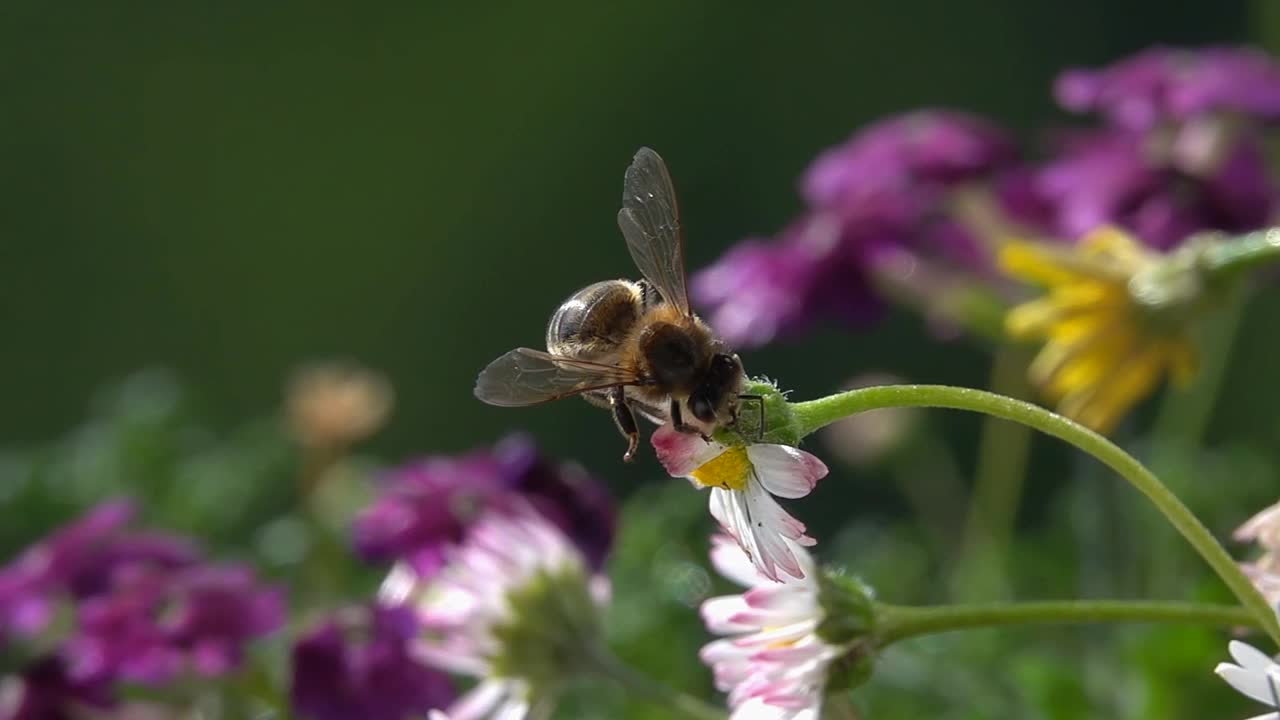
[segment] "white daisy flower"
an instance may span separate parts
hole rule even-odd
[[[763,575],[733,539],[719,534],[712,539],[711,562],[723,576],[750,589],[743,594],[710,598],[700,607],[706,626],[711,632],[727,636],[703,647],[700,656],[712,668],[717,688],[727,693],[732,720],[818,720],[830,664],[844,653],[845,648],[826,643],[816,632],[825,615],[819,600],[819,586],[812,559],[804,548],[795,544],[791,550],[804,576],[777,581]]]
[[[558,528],[532,511],[489,511],[474,524],[461,544],[451,549],[445,568],[425,583],[406,565],[395,566],[379,593],[384,602],[412,602],[416,607],[427,634],[415,650],[423,661],[448,672],[476,677],[480,682],[447,710],[451,720],[523,720],[533,708],[553,702],[559,683],[576,670],[584,648],[596,641],[600,611],[608,598],[608,582],[601,576],[593,578],[580,551]]]
[[[1273,605],[1280,603],[1280,502],[1261,511],[1232,533],[1235,540],[1243,542],[1255,542],[1263,552],[1253,561],[1240,564],[1241,569],[1250,579],[1263,596]]]
[[[1237,664],[1223,662],[1216,665],[1215,672],[1240,693],[1272,709],[1272,711],[1249,718],[1248,720],[1280,720],[1280,666],[1275,660],[1248,644],[1240,641],[1230,641],[1229,652]]]
[[[744,446],[727,446],[714,441],[708,442],[697,435],[678,432],[668,423],[653,433],[652,442],[659,460],[671,475],[688,478],[695,486],[710,488],[710,512],[727,533],[734,538],[764,576],[776,582],[783,581],[779,570],[795,578],[804,578],[804,570],[787,540],[799,546],[812,546],[817,542],[805,534],[805,525],[785,511],[773,497],[796,498],[806,496],[828,472],[826,466],[812,454],[787,445],[761,443]]]

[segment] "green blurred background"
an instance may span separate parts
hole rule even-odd
[[[0,415],[0,442],[26,443],[50,437],[74,423],[94,388],[145,365],[177,370],[219,423],[271,409],[287,372],[300,361],[333,356],[351,357],[390,374],[398,391],[398,411],[379,448],[393,455],[476,445],[515,425],[533,428],[544,442],[612,470],[620,449],[604,415],[570,403],[519,412],[488,408],[470,396],[474,375],[489,359],[516,344],[539,345],[546,318],[564,296],[590,280],[635,275],[614,222],[623,170],[637,146],[648,144],[666,155],[681,194],[693,268],[701,267],[745,235],[774,233],[799,209],[794,181],[815,153],[884,114],[925,106],[962,106],[1026,132],[1057,119],[1049,83],[1063,66],[1103,63],[1149,44],[1257,41],[1261,18],[1245,3],[1090,2],[830,3],[785,9],[662,0],[640,4],[566,3],[48,3],[9,0],[0,11],[0,319],[5,333],[0,369],[8,411]],[[863,334],[831,334],[807,343],[746,354],[747,365],[810,397],[861,371],[886,368],[911,379],[982,384],[984,356],[957,342],[944,363],[922,350],[936,345],[913,318]]]
[[[278,575],[307,552],[305,535],[288,518],[293,470],[275,425],[284,379],[300,363],[337,356],[385,371],[398,394],[392,423],[365,448],[383,461],[485,445],[512,429],[527,429],[554,455],[576,457],[622,492],[639,492],[615,568],[618,609],[611,631],[623,654],[677,685],[707,689],[693,650],[706,639],[690,607],[712,587],[701,562],[709,519],[687,488],[653,481],[659,470],[647,455],[628,467],[617,460],[624,446],[605,414],[575,401],[516,411],[483,406],[470,394],[476,371],[510,346],[541,344],[546,319],[564,296],[595,279],[635,275],[615,223],[623,171],[637,146],[650,145],[666,156],[680,193],[692,269],[702,267],[744,236],[776,232],[800,209],[794,183],[814,154],[886,114],[927,106],[957,107],[984,114],[1022,134],[1032,152],[1037,131],[1068,119],[1052,105],[1051,80],[1064,67],[1105,63],[1152,44],[1254,43],[1280,40],[1280,13],[1270,3],[1153,2],[823,3],[789,8],[656,0],[645,3],[67,3],[10,0],[0,5],[0,380],[6,410],[1,417],[0,485],[10,522],[0,535],[1,557],[90,499],[123,487],[140,494],[159,523],[208,537],[225,552],[254,555]],[[1012,717],[1032,706],[1044,717],[1206,717],[1192,708],[1221,708],[1228,696],[1207,672],[1224,649],[1220,632],[1099,629],[933,639],[897,654],[863,696],[880,717]],[[1013,594],[1225,598],[1169,533],[1144,535],[1155,521],[1126,487],[1054,443],[1036,440],[1022,542],[1012,549]],[[1274,387],[1276,289],[1252,299],[1204,452],[1162,458],[1185,496],[1220,536],[1274,496],[1280,429]],[[812,498],[793,504],[822,540],[823,557],[853,564],[895,602],[935,601],[946,595],[935,531],[908,516],[892,463],[860,473],[837,468]],[[963,339],[941,345],[917,317],[904,312],[863,333],[829,331],[743,355],[749,371],[777,378],[801,399],[824,393],[867,371],[888,371],[907,380],[985,386],[990,349]],[[982,421],[977,417],[939,413],[928,422],[954,481],[968,482]],[[170,369],[184,390],[153,373],[106,393],[101,389],[148,367]],[[356,580],[332,578],[332,595],[376,581],[368,570]],[[1010,661],[1019,640],[1016,668],[993,679],[988,669]],[[1201,699],[1179,712],[1183,690]],[[38,477],[40,492],[18,485]]]

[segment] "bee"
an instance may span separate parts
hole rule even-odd
[[[741,393],[746,378],[740,358],[691,309],[687,293],[683,239],[673,185],[662,157],[649,148],[640,148],[624,176],[623,206],[616,219],[643,280],[606,280],[588,285],[567,298],[552,315],[546,331],[546,352],[521,346],[491,362],[479,375],[474,394],[485,403],[505,407],[534,405],[577,395],[610,410],[616,426],[628,443],[622,459],[631,461],[640,442],[636,414],[660,425],[669,420],[677,430],[707,437],[722,425],[736,425],[740,399],[760,400],[763,420],[763,399]]]

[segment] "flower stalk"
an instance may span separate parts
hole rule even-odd
[[[1231,605],[1153,602],[1071,600],[1061,601],[948,605],[931,607],[912,607],[881,605],[877,610],[879,627],[878,642],[880,648],[910,638],[964,629],[1025,625],[1105,623],[1124,622],[1194,624],[1234,627],[1260,627],[1260,622],[1248,609]]]
[[[1147,497],[1204,559],[1273,640],[1280,646],[1280,623],[1271,607],[1201,521],[1153,474],[1137,460],[1107,439],[1075,422],[1032,404],[980,390],[934,385],[900,385],[857,389],[810,401],[793,404],[791,408],[798,435],[806,435],[823,426],[854,413],[885,407],[938,407],[973,411],[1017,422],[1063,440],[1092,455],[1122,476]]]

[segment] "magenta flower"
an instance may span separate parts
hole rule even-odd
[[[483,450],[456,457],[431,457],[395,470],[386,479],[386,491],[358,516],[354,530],[356,547],[365,558],[377,561],[402,560],[427,577],[443,565],[447,548],[462,539],[468,526],[486,509],[527,503],[571,536],[595,568],[601,565],[613,538],[614,507],[603,487],[576,464],[554,462],[540,455],[528,437],[517,435],[503,440],[492,450]]]
[[[65,604],[74,613],[75,625],[47,665],[36,666],[36,675],[19,677],[25,697],[44,698],[37,707],[49,707],[60,692],[72,703],[79,688],[93,688],[96,697],[109,698],[112,684],[120,680],[156,684],[190,671],[207,677],[225,674],[240,664],[245,644],[283,624],[284,606],[280,590],[263,587],[247,567],[205,565],[192,541],[164,534],[127,530],[133,508],[121,501],[101,505],[28,549],[0,572],[0,612],[6,628],[25,633],[43,629],[56,605]]]
[[[1239,140],[1209,176],[1197,177],[1163,163],[1149,151],[1143,138],[1123,130],[1103,130],[1074,136],[1062,144],[1061,153],[1040,170],[1036,180],[1040,194],[1053,204],[1055,229],[1059,236],[1075,239],[1106,224],[1117,224],[1134,232],[1149,245],[1163,250],[1173,248],[1194,232],[1210,229],[1239,233],[1264,226],[1277,208],[1277,190],[1267,171],[1266,159],[1259,144]]]
[[[411,652],[412,644],[420,630],[415,614],[410,608],[373,605],[340,612],[306,634],[293,648],[292,704],[299,715],[312,720],[347,720],[354,717],[369,720],[401,720],[407,717],[422,717],[434,709],[447,706],[454,698],[453,688],[447,676],[422,664]]]
[[[66,655],[72,659],[74,672],[80,677],[116,677],[147,684],[160,684],[188,671],[206,677],[222,676],[240,665],[246,644],[255,639],[269,634],[283,625],[285,610],[282,590],[261,585],[250,568],[239,566],[198,565],[175,571],[140,570],[119,579],[110,592],[84,601],[79,609],[79,631],[66,643]]]
[[[881,309],[876,280],[889,258],[900,259],[904,253],[943,264],[948,270],[982,276],[992,273],[990,238],[979,237],[955,210],[954,201],[961,191],[980,196],[1009,221],[1038,224],[1046,215],[1029,174],[1019,166],[1013,143],[1002,131],[974,116],[949,111],[921,111],[888,119],[856,134],[845,143],[821,153],[806,172],[800,187],[809,210],[771,242],[749,239],[693,278],[694,297],[706,308],[709,321],[732,344],[751,347],[803,331],[819,321],[832,320],[849,326],[875,318]]]
[[[1196,50],[1161,47],[1154,47],[1098,70],[1071,70],[1061,74],[1055,85],[1055,94],[1062,107],[1072,111],[1102,113],[1112,124],[1132,130],[1146,131],[1168,121],[1184,121],[1207,114],[1230,114],[1267,122],[1280,121],[1280,65],[1268,53],[1250,48],[1211,47]]]
[[[112,589],[118,577],[129,575],[143,570],[170,570],[194,564],[199,552],[188,539],[158,533],[141,533],[125,529],[133,514],[133,507],[125,501],[112,501],[100,505],[27,549],[14,561],[0,571],[0,637],[6,632],[26,635],[44,630],[58,602],[73,604],[102,595]]]
[[[73,677],[63,659],[56,655],[50,655],[36,661],[10,680],[11,686],[0,694],[0,720],[71,720],[82,717],[86,708],[101,710],[109,708],[114,704],[109,687],[105,682],[95,679],[89,680]]]

